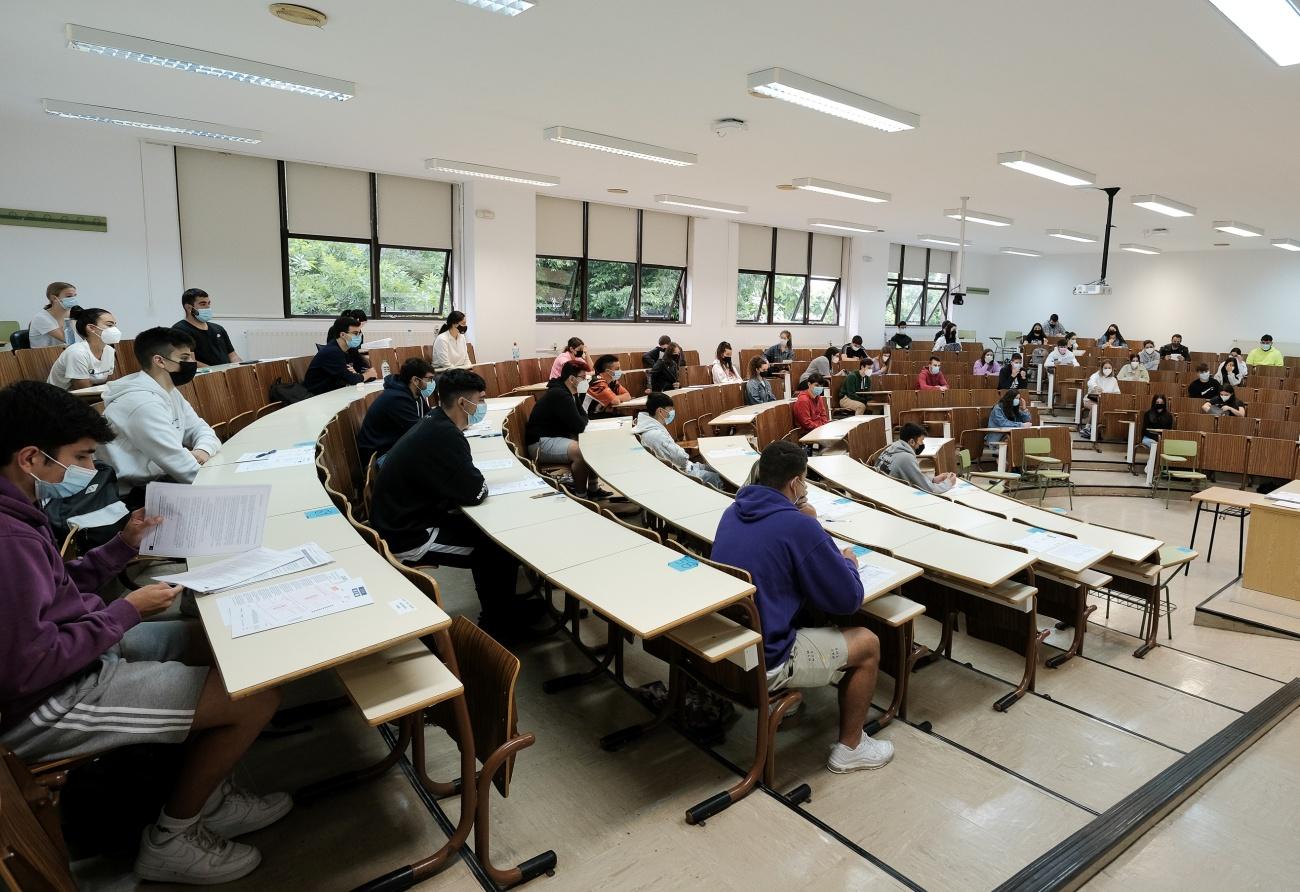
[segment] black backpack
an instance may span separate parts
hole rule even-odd
[[[83,491],[68,497],[51,499],[42,506],[51,524],[57,545],[61,545],[68,535],[70,528],[69,519],[101,509],[120,501],[115,470],[111,466],[96,461],[96,475]],[[91,549],[107,543],[123,528],[129,516],[129,512],[116,522],[103,526],[79,528],[74,538],[78,551],[83,554]]]
[[[295,403],[311,398],[313,394],[301,383],[284,383],[278,377],[269,389],[269,398],[271,402],[277,402],[287,405]]]

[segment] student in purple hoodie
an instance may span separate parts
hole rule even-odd
[[[873,633],[862,627],[796,628],[793,620],[806,604],[832,615],[851,616],[861,607],[864,593],[855,556],[849,548],[841,552],[816,519],[799,511],[795,505],[807,495],[805,454],[797,444],[779,440],[767,446],[758,460],[757,483],[740,488],[733,505],[724,514],[714,540],[711,559],[749,571],[755,586],[770,690],[823,687],[838,681],[840,736],[829,755],[827,769],[839,773],[882,767],[893,758],[893,743],[871,739],[863,730],[875,686],[880,654],[879,641]]]
[[[238,879],[255,869],[260,861],[258,849],[229,839],[269,825],[289,811],[293,801],[284,793],[259,798],[238,788],[228,779],[232,769],[274,713],[280,698],[275,689],[232,702],[218,673],[209,671],[202,635],[184,621],[140,621],[171,606],[181,587],[156,582],[107,603],[98,595],[138,552],[140,540],[162,520],[137,511],[115,539],[65,564],[41,506],[48,498],[76,495],[94,479],[95,448],[115,437],[104,417],[62,389],[43,383],[23,380],[0,391],[0,429],[0,649],[0,742],[28,762],[61,759],[143,742],[186,743],[181,774],[155,825],[145,828],[134,872],[148,880],[208,884]]]

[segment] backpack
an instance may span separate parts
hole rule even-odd
[[[279,402],[285,405],[296,403],[310,398],[314,395],[302,383],[284,383],[279,377],[269,388],[269,398],[271,402]]]
[[[115,470],[109,465],[95,461],[96,475],[84,490],[71,496],[50,499],[42,507],[51,524],[56,544],[61,545],[71,529],[70,519],[102,509],[121,501],[119,497]],[[89,550],[109,542],[125,524],[129,512],[125,511],[117,520],[100,526],[78,528],[74,541],[79,552],[83,554]]]

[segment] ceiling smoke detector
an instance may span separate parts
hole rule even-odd
[[[327,23],[327,16],[324,12],[302,5],[290,3],[271,3],[268,8],[269,12],[278,19],[293,24],[321,28]]]
[[[724,138],[735,132],[742,132],[747,130],[748,126],[746,122],[740,119],[734,118],[723,118],[714,121],[711,126],[712,131],[717,138]]]

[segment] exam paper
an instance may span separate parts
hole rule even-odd
[[[315,461],[315,445],[273,450],[261,453],[245,453],[238,459],[236,472],[240,473],[311,464]]]
[[[158,581],[182,585],[196,592],[209,592],[237,585],[295,560],[295,553],[263,548],[257,548],[218,562],[181,573],[160,575],[155,577]]]
[[[489,496],[531,491],[550,488],[547,482],[540,477],[535,475],[519,479],[500,483],[488,484]]]
[[[707,454],[710,460],[716,459],[733,458],[749,456],[758,456],[757,452],[746,447],[737,447],[717,450],[712,450]]]
[[[1041,530],[1035,530],[1017,540],[1013,540],[1011,544],[1025,549],[1031,553],[1040,554],[1053,550],[1059,544],[1067,540],[1060,536]]]
[[[597,431],[607,431],[620,429],[625,425],[624,419],[612,418],[610,419],[601,419],[590,421],[584,430],[588,432]]]
[[[1266,495],[1265,498],[1271,501],[1295,503],[1300,504],[1300,493],[1285,491],[1275,491]]]
[[[859,576],[865,591],[872,592],[880,590],[895,577],[895,573],[891,570],[867,563],[859,565]]]
[[[165,519],[143,538],[138,552],[147,556],[190,557],[233,554],[261,547],[271,486],[198,486],[182,484],[152,482],[146,487],[145,508],[146,516],[161,516]]]
[[[474,466],[482,472],[501,470],[506,470],[519,464],[515,459],[509,458],[502,459],[477,459],[473,461]]]
[[[244,580],[237,585],[241,586],[287,575],[331,563],[335,560],[331,555],[315,543],[307,543],[297,548],[286,550],[281,553],[292,556],[292,561],[261,574]]]
[[[230,626],[232,639],[372,604],[373,600],[361,578],[350,578],[346,571],[339,569],[222,597],[218,601],[219,612]]]

